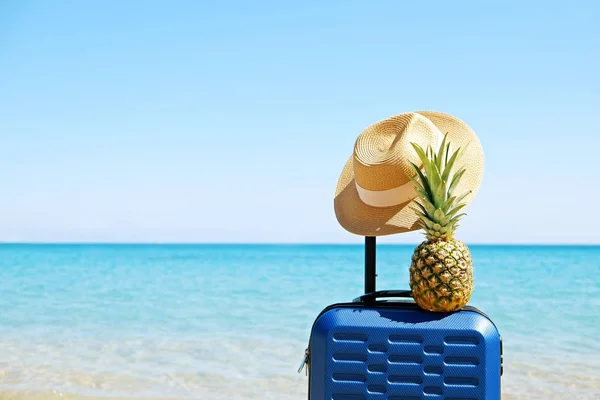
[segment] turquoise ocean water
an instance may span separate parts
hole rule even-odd
[[[306,399],[307,377],[297,372],[314,318],[327,304],[350,300],[363,292],[363,246],[348,245],[5,245],[0,245],[0,392],[4,398],[25,398],[27,393],[47,398],[75,398],[79,396],[137,398],[255,399]],[[476,288],[471,303],[486,312],[496,323],[505,341],[505,373],[503,379],[504,399],[600,399],[600,247],[471,246],[475,267]],[[413,246],[382,246],[378,246],[378,289],[408,289],[408,266]]]

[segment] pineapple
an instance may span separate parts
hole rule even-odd
[[[463,201],[471,191],[455,196],[454,191],[465,171],[464,167],[453,174],[452,170],[466,149],[458,149],[450,155],[450,144],[445,135],[437,155],[429,145],[426,150],[415,143],[411,143],[423,165],[423,171],[413,163],[419,180],[411,178],[418,195],[413,208],[419,219],[419,224],[427,238],[414,251],[410,268],[410,284],[413,298],[422,309],[437,312],[449,312],[459,310],[469,302],[474,285],[473,280],[473,269],[470,251],[464,243],[453,237],[460,218],[466,214],[458,212],[466,205]]]

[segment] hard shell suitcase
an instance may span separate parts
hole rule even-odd
[[[502,339],[494,323],[477,308],[469,306],[453,313],[437,313],[421,310],[410,296],[410,291],[375,291],[374,239],[367,247],[365,282],[366,294],[351,302],[334,304],[327,307],[317,316],[311,330],[309,344],[300,371],[305,367],[308,375],[308,396],[310,400],[485,400],[501,400]]]

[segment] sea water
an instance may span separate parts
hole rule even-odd
[[[4,245],[0,249],[0,398],[76,398],[80,396],[130,398],[267,399],[307,399],[307,376],[297,373],[315,316],[328,304],[350,300],[363,293],[364,246],[355,245]],[[503,399],[600,399],[600,247],[502,246],[471,246],[475,269],[476,286],[471,303],[486,312],[496,324],[504,340]],[[407,289],[410,258],[414,246],[379,245],[378,250],[378,289]]]

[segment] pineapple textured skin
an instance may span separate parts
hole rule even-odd
[[[448,312],[460,310],[469,302],[474,287],[473,270],[471,255],[467,245],[456,239],[429,240],[423,241],[414,251],[410,268],[410,286],[414,300],[422,309],[435,312]]]

